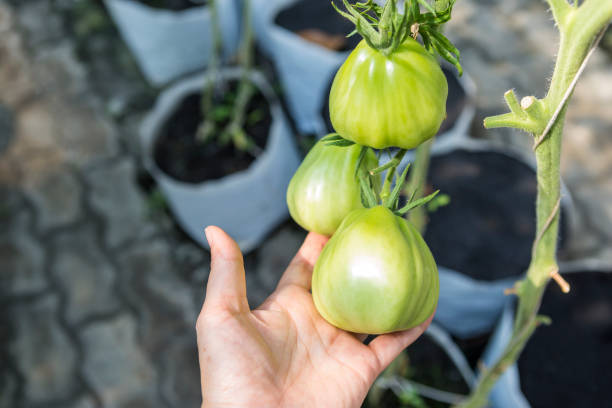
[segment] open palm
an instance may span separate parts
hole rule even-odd
[[[198,344],[202,385],[203,407],[359,407],[377,376],[406,347],[421,335],[432,319],[411,330],[378,336],[368,345],[362,344],[366,336],[347,332],[330,325],[318,314],[309,291],[313,265],[328,238],[311,232],[285,272],[273,294],[258,309],[250,310],[246,296],[245,276],[242,255],[236,243],[219,228],[209,227],[206,232],[211,248],[212,262],[205,301],[197,323]]]

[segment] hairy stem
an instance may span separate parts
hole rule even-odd
[[[536,147],[537,174],[538,188],[536,205],[537,223],[537,232],[533,247],[532,257],[526,278],[517,284],[518,306],[512,337],[501,358],[489,369],[482,373],[478,383],[467,400],[458,405],[463,408],[476,408],[486,405],[492,387],[508,366],[515,362],[535,329],[538,321],[537,314],[545,288],[550,279],[558,270],[556,256],[559,221],[558,205],[560,197],[560,152],[566,107],[564,105],[549,131],[549,135]],[[612,17],[612,3],[608,0],[587,0],[578,8],[571,7],[563,0],[548,0],[559,28],[561,36],[560,47],[549,91],[543,102],[545,115],[540,120],[539,126],[543,129],[563,101],[564,96],[574,79],[587,55],[596,34],[605,28]]]

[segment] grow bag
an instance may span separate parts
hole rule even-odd
[[[252,0],[254,21],[253,25],[257,39],[262,51],[273,60],[281,81],[289,109],[300,133],[324,135],[326,126],[320,114],[322,106],[328,97],[327,88],[337,69],[348,55],[348,51],[334,51],[304,39],[294,32],[277,24],[276,17],[284,10],[304,2],[303,0]],[[332,32],[340,25],[347,28],[341,32],[347,35],[352,29],[349,22],[339,15],[327,0],[307,0],[308,15],[301,19],[311,17],[310,21],[301,20],[297,15],[291,22],[297,31],[305,22],[312,23],[312,28],[324,28]],[[312,22],[312,16],[319,12],[321,17]]]
[[[288,215],[285,197],[287,186],[300,161],[288,123],[269,86],[261,74],[251,73],[251,80],[265,96],[268,102],[272,119],[265,149],[246,170],[234,173],[222,178],[198,183],[188,183],[179,181],[162,171],[156,163],[152,156],[156,140],[166,121],[173,113],[184,98],[201,90],[208,78],[203,74],[196,75],[183,80],[163,92],[157,101],[153,110],[143,121],[140,134],[145,166],[159,185],[169,204],[171,210],[180,226],[196,241],[208,249],[208,244],[204,236],[204,228],[210,225],[216,225],[222,228],[235,239],[244,252],[252,250],[268,232]],[[237,68],[219,72],[221,80],[239,80],[242,71]]]
[[[104,0],[107,8],[126,43],[133,53],[146,78],[155,86],[162,85],[184,74],[192,72],[206,65],[210,57],[213,43],[211,13],[208,6],[203,5],[175,11],[150,7],[135,0]],[[239,14],[236,0],[223,0],[218,2],[219,27],[221,28],[223,40],[223,52],[226,57],[233,55],[236,51],[239,43]]]
[[[571,286],[571,291],[565,295],[553,282],[547,287],[539,313],[550,317],[553,323],[549,326],[542,326],[537,329],[527,345],[519,360],[520,374],[523,392],[533,407],[559,407],[570,408],[607,406],[612,400],[610,369],[612,365],[612,274],[608,272],[571,272],[563,275]]]

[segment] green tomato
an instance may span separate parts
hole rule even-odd
[[[437,268],[431,252],[418,232],[408,221],[394,214],[386,207],[378,206],[373,208],[355,210],[348,215],[324,248],[315,265],[312,280],[312,296],[317,310],[330,324],[345,330],[358,333],[380,334],[412,328],[422,323],[435,311],[439,293],[439,282]]]
[[[412,149],[435,135],[446,115],[446,102],[448,91],[447,81],[437,61],[415,40],[409,38],[388,57],[370,47],[364,40],[352,51],[335,76],[330,93],[330,118],[335,131],[345,138],[359,144],[379,149],[393,146],[408,149]]]
[[[326,235],[332,235],[349,212],[355,209],[363,208],[359,183],[356,174],[356,168],[361,148],[358,144],[345,147],[328,145],[323,141],[319,141],[309,152],[289,183],[287,194],[287,203],[292,218],[304,229]],[[366,170],[376,167],[378,163],[377,157],[369,148],[361,164]]]

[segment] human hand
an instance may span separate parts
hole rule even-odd
[[[312,268],[328,238],[311,232],[283,275],[276,289],[258,309],[250,310],[246,295],[245,274],[242,255],[237,245],[227,234],[217,227],[209,227],[206,231],[212,258],[205,300],[196,325],[202,387],[203,407],[359,407],[376,378],[402,350],[413,342],[425,331],[433,316],[420,326],[406,331],[380,335],[367,345],[363,344],[366,335],[346,332],[331,325],[320,316],[315,307],[310,292]]]

